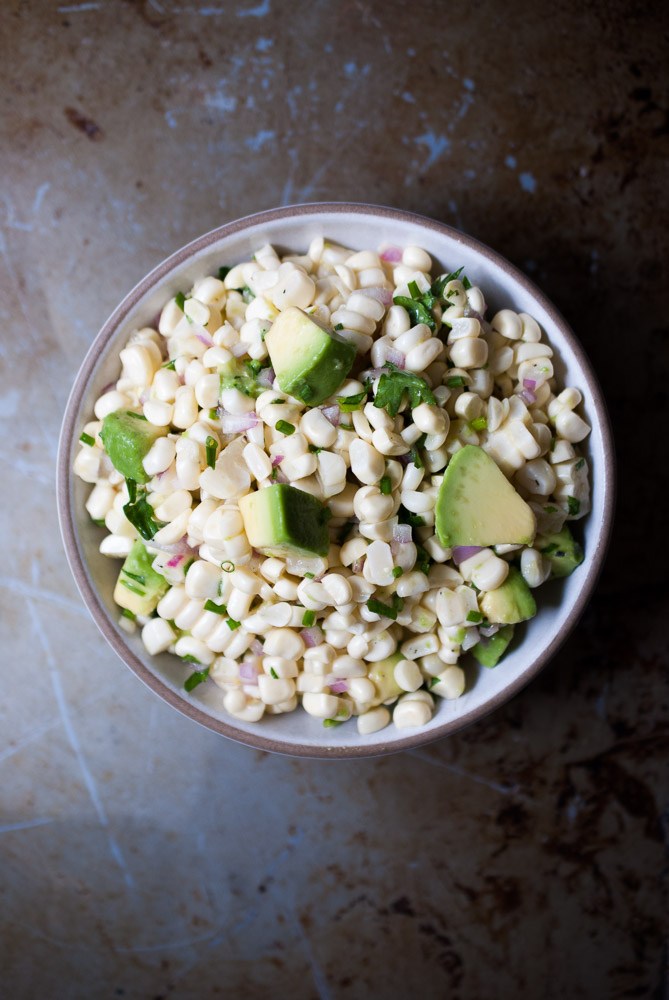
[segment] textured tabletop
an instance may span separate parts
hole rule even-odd
[[[666,843],[669,824],[667,673],[667,482],[669,79],[667,5],[562,1],[548,6],[485,0],[466,6],[434,2],[159,0],[6,0],[1,9],[2,201],[0,208],[0,470],[2,690],[0,722],[0,995],[9,998],[224,998],[314,1000],[434,998],[659,998],[666,995]],[[194,725],[147,691],[107,647],[81,602],[63,555],[55,507],[54,466],[60,421],[72,379],[93,337],[115,304],[151,267],[188,240],[228,220],[275,205],[320,200],[367,201],[410,209],[454,225],[497,249],[529,274],[563,311],[587,349],[609,400],[618,450],[620,486],[616,528],[608,564],[581,624],[543,674],[504,708],[459,735],[416,752],[358,763],[293,760],[248,750]]]

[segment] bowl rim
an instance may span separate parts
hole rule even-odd
[[[105,322],[89,348],[75,378],[64,412],[58,447],[56,493],[59,525],[68,562],[83,600],[100,631],[119,657],[151,690],[179,712],[208,729],[253,749],[312,759],[354,759],[375,757],[417,748],[447,737],[483,718],[500,707],[534,679],[570,635],[584,611],[602,569],[612,529],[615,505],[615,456],[610,419],[601,388],[585,350],[566,320],[539,288],[523,272],[496,251],[452,226],[410,211],[368,203],[314,202],[285,206],[254,213],[212,229],[173,252],[144,276],[124,297]],[[257,732],[243,732],[209,714],[174,691],[146,667],[113,626],[106,608],[90,582],[77,534],[72,485],[71,452],[81,404],[99,354],[140,299],[158,284],[166,274],[218,241],[252,227],[286,219],[320,214],[371,216],[418,225],[463,244],[493,264],[540,304],[571,348],[582,371],[590,405],[598,421],[604,456],[603,469],[598,469],[603,496],[602,517],[580,590],[560,632],[520,674],[486,702],[432,730],[418,730],[384,744],[343,746],[329,743],[316,746],[265,736],[259,726]]]

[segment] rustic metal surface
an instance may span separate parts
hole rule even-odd
[[[29,2],[3,3],[1,66],[3,205],[0,221],[0,371],[3,694],[0,710],[1,993],[14,998],[311,998],[661,997],[666,986],[667,694],[667,268],[669,123],[666,48],[669,19],[663,4],[559,2],[544,10],[486,0],[468,8],[425,2],[281,3],[277,0]],[[77,597],[59,542],[52,485],[57,432],[70,383],[93,335],[121,296],[168,252],[225,220],[278,204],[323,199],[372,201],[412,209],[461,227],[519,264],[550,295],[584,341],[610,401],[619,453],[621,487],[617,528],[607,569],[582,624],[555,661],[530,688],[489,719],[429,749],[376,761],[327,763],[274,757],[246,750],[194,726],[147,692],[106,647]]]

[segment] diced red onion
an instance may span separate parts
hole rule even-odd
[[[390,363],[401,369],[404,369],[406,360],[406,356],[401,352],[393,348],[389,348],[386,352],[386,360]]]
[[[362,573],[365,559],[364,555],[354,561],[351,567],[351,569],[354,574],[358,574]]]
[[[167,554],[191,557],[197,554],[196,549],[189,545],[185,538],[181,538],[178,542],[170,544],[154,544],[152,540],[147,543],[147,547]]]
[[[289,479],[283,472],[279,467],[274,476],[274,482],[281,484],[285,484],[289,483]]]
[[[242,414],[231,414],[219,407],[221,429],[224,434],[240,434],[256,426],[259,421],[258,415],[254,412]]]
[[[303,629],[300,634],[306,646],[309,648],[319,645],[323,642],[324,637],[322,629],[318,626],[315,625],[308,628]]]
[[[536,396],[534,392],[528,389],[524,388],[519,394],[520,396],[526,404],[531,405],[536,402]]]
[[[274,369],[272,367],[268,367],[261,370],[258,375],[256,380],[259,386],[266,388],[271,388],[276,377]]]
[[[331,424],[336,427],[339,424],[341,415],[339,405],[333,405],[322,408],[322,413]]]
[[[412,541],[412,529],[410,525],[406,524],[398,524],[393,527],[393,539],[399,543],[407,543]]]
[[[364,371],[360,374],[359,379],[363,381],[371,380],[373,381],[379,378],[383,375],[387,375],[389,370],[382,368],[372,368]]]
[[[272,467],[276,468],[284,459],[284,455],[275,455],[272,460],[271,463]]]
[[[532,379],[527,379],[523,379],[523,387],[533,392],[536,388],[536,380]]]
[[[340,694],[344,693],[348,691],[348,683],[345,678],[338,678],[329,683],[330,691],[334,694]]]
[[[356,289],[357,293],[371,298],[378,302],[386,308],[392,304],[392,290],[379,286]]]
[[[489,638],[498,632],[500,627],[498,624],[492,624],[488,626],[480,626],[479,631],[480,635],[486,638]]]
[[[459,566],[461,563],[475,555],[483,549],[479,546],[457,546],[452,549],[452,559],[456,566]]]
[[[149,398],[150,394],[148,388],[143,390],[139,397],[139,401],[143,406]]]
[[[251,642],[250,649],[253,654],[257,656],[262,656],[264,651],[262,643],[256,638]]]
[[[240,679],[248,683],[256,683],[258,676],[258,670],[257,665],[249,661],[243,661],[239,666],[239,675]]]
[[[212,338],[208,333],[203,327],[199,327],[195,332],[195,337],[202,343],[206,346],[209,347],[213,346],[214,342]]]
[[[480,639],[479,631],[475,626],[466,630],[462,643],[462,652],[466,651],[476,645]]]
[[[402,249],[396,246],[388,246],[379,255],[382,260],[388,263],[397,263],[401,262],[402,256]]]
[[[234,357],[240,357],[248,353],[248,349],[246,344],[239,342],[229,348]]]
[[[175,568],[185,559],[185,555],[173,555],[166,564],[166,567],[171,568]]]

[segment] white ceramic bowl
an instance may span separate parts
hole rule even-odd
[[[443,224],[401,211],[368,205],[334,203],[293,206],[265,212],[232,222],[199,238],[161,263],[124,298],[95,339],[78,373],[63,419],[58,466],[58,496],[60,523],[68,559],[83,598],[105,637],[123,660],[154,692],[192,719],[225,736],[259,749],[313,757],[365,757],[416,747],[455,732],[499,706],[529,682],[555,653],[581,616],[601,567],[613,518],[614,462],[608,417],[600,389],[582,347],[560,314],[526,276],[489,248]],[[71,473],[79,434],[104,386],[119,377],[119,352],[132,330],[152,323],[166,300],[201,277],[245,259],[266,242],[286,250],[305,252],[312,238],[319,235],[355,249],[374,248],[384,242],[425,247],[440,272],[464,266],[471,281],[483,288],[491,315],[502,306],[528,312],[538,320],[557,356],[554,362],[560,384],[577,386],[584,395],[583,411],[593,430],[585,444],[592,480],[592,511],[577,526],[582,535],[586,561],[568,578],[543,585],[537,592],[538,615],[519,630],[512,650],[493,671],[472,664],[468,668],[468,688],[461,698],[451,701],[439,699],[431,724],[417,730],[397,730],[392,726],[365,738],[359,736],[354,722],[330,730],[300,709],[287,715],[267,716],[258,724],[246,724],[231,718],[222,708],[223,692],[212,683],[200,685],[189,695],[183,691],[184,665],[169,653],[152,659],[145,651],[138,634],[130,637],[117,626],[118,610],[111,599],[119,564],[98,553],[102,533],[90,520],[83,505],[90,488]]]

